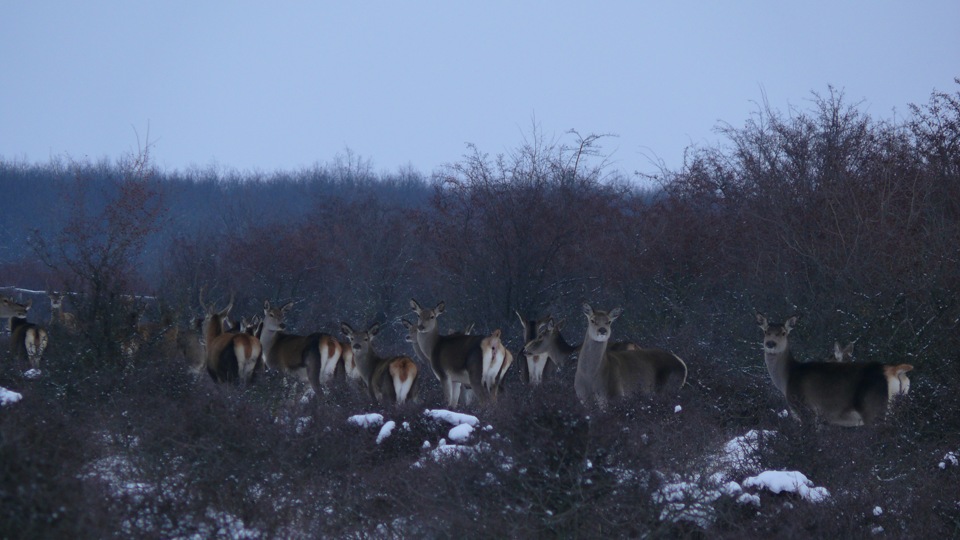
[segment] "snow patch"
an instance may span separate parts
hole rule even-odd
[[[674,410],[674,413],[679,413],[682,411],[682,407],[679,405],[677,405]]]
[[[351,416],[347,420],[348,423],[364,428],[383,425],[384,419],[382,415],[377,413],[370,413],[368,414],[363,414]]]
[[[742,493],[736,500],[737,503],[742,504],[751,504],[757,507],[760,507],[760,497],[756,495],[748,493]]]
[[[817,487],[804,475],[797,471],[765,471],[757,475],[746,479],[743,483],[744,488],[764,488],[776,494],[783,492],[797,493],[802,498],[810,502],[821,502],[830,497],[828,490],[822,487]]]
[[[444,421],[454,426],[465,424],[475,427],[479,426],[479,422],[478,418],[474,416],[442,409],[434,410],[428,409],[424,411],[425,415],[439,421]]]
[[[16,392],[0,387],[0,406],[4,406],[10,404],[20,401],[22,399],[22,395]]]
[[[24,378],[33,380],[34,379],[38,379],[42,374],[41,370],[34,368],[28,370],[23,374]]]
[[[942,460],[939,464],[939,468],[943,470],[950,466],[956,467],[960,465],[960,457],[958,457],[958,452],[948,452],[942,459]]]
[[[385,423],[382,427],[379,432],[376,440],[376,444],[381,444],[383,440],[384,440],[390,436],[396,426],[395,422],[391,420]]]
[[[463,442],[469,439],[474,429],[472,425],[464,423],[451,428],[448,434],[448,438],[452,441],[457,442]]]

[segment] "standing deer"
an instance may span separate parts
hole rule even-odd
[[[494,397],[498,395],[501,384],[505,377],[506,373],[513,362],[513,355],[502,342],[500,329],[496,329],[488,336],[483,338],[481,342],[482,359],[483,367],[482,383],[487,392]]]
[[[286,333],[285,316],[294,303],[290,302],[280,307],[273,307],[265,299],[261,335],[260,339],[263,345],[263,354],[266,365],[270,368],[299,374],[306,377],[315,393],[321,394],[321,381],[326,382],[335,371],[342,352],[342,347],[337,339],[326,333],[315,333],[305,336]]]
[[[555,372],[561,366],[556,359],[552,359],[544,352],[532,353],[524,349],[520,354],[524,357],[525,365],[521,365],[520,375],[524,382],[535,386],[540,384],[545,377]],[[523,343],[525,344],[535,339],[540,331],[544,329],[551,317],[548,315],[538,320],[525,320],[519,312],[515,311],[523,328]]]
[[[62,327],[70,333],[77,333],[79,329],[78,322],[74,314],[64,311],[63,305],[63,301],[65,294],[61,292],[48,292],[48,297],[51,303],[51,310],[50,325],[58,325]]]
[[[203,322],[203,334],[206,345],[206,368],[212,379],[217,382],[235,382],[239,380],[245,384],[250,382],[262,352],[261,342],[255,336],[240,332],[224,332],[224,322],[233,306],[233,296],[225,308],[218,311],[214,305],[206,306],[201,298],[204,291],[200,290],[200,304],[205,314]]]
[[[446,402],[449,407],[456,407],[458,402],[462,385],[469,386],[482,401],[492,396],[483,385],[483,355],[480,347],[483,337],[460,334],[441,336],[436,318],[444,312],[445,305],[442,301],[433,309],[422,308],[415,299],[411,299],[411,307],[418,316],[416,341],[441,384]]]
[[[686,382],[687,366],[676,354],[660,349],[642,349],[633,345],[620,347],[616,350],[608,350],[612,323],[623,313],[620,307],[607,312],[593,310],[590,305],[585,303],[582,309],[588,321],[587,331],[580,350],[575,378],[575,389],[580,400],[586,404],[596,399],[602,405],[608,400],[638,392],[650,394],[664,390],[673,382],[679,382],[675,388],[681,388]]]
[[[542,380],[545,365],[548,361],[562,368],[569,362],[572,357],[577,354],[582,345],[569,345],[560,332],[564,321],[555,322],[553,318],[548,316],[542,323],[537,325],[537,330],[534,336],[527,339],[522,353],[526,358],[530,376],[529,380],[532,385],[539,384]]]
[[[365,331],[356,331],[348,324],[342,321],[341,330],[350,343],[359,376],[365,384],[372,399],[381,403],[393,403],[401,405],[408,401],[416,400],[418,392],[419,371],[414,361],[408,356],[399,355],[387,358],[379,356],[373,349],[373,341],[381,326],[375,322]]]
[[[797,317],[793,316],[782,323],[769,323],[766,317],[757,312],[756,319],[763,332],[764,360],[774,386],[786,397],[790,409],[795,418],[800,419],[803,413],[811,412],[818,418],[831,424],[842,426],[856,426],[875,423],[884,416],[891,401],[898,395],[906,394],[909,390],[909,379],[904,375],[914,367],[908,364],[887,365],[876,362],[842,363],[834,362],[799,362],[795,360],[788,346],[788,336],[797,323]]]
[[[48,334],[45,329],[26,320],[27,314],[32,305],[32,299],[25,304],[20,304],[3,296],[0,302],[0,317],[10,317],[11,340],[10,344],[12,355],[22,362],[27,360],[31,369],[39,369],[39,365],[48,342]]]

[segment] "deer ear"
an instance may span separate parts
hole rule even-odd
[[[281,309],[282,312],[285,313],[291,309],[295,303],[292,301],[284,305]]]
[[[767,330],[768,326],[768,322],[765,316],[758,312],[756,314],[756,319],[759,325],[764,331]]]
[[[792,316],[784,323],[784,327],[788,334],[795,326],[796,326],[798,318],[797,316]]]
[[[371,337],[376,336],[380,329],[380,325],[379,323],[375,323],[369,327],[368,332],[369,333]]]
[[[414,326],[411,322],[403,318],[401,320],[402,325],[406,328],[409,329]]]
[[[265,311],[270,309],[270,305],[269,300],[265,300],[263,306]]]
[[[418,312],[422,309],[418,302],[414,299],[410,299],[410,305],[413,311]]]
[[[587,303],[582,304],[582,310],[584,314],[588,317],[592,317],[593,315],[593,310],[591,306]]]
[[[622,314],[623,310],[622,308],[618,307],[611,310],[608,314],[611,320],[611,322],[615,320]]]
[[[442,301],[437,304],[437,305],[435,309],[436,314],[439,315],[443,313],[445,309],[445,303],[446,302]]]
[[[342,334],[348,337],[353,333],[353,329],[350,326],[350,325],[345,322],[341,322],[341,326],[340,326]]]

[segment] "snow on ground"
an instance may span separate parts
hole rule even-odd
[[[383,415],[376,413],[371,413],[367,414],[355,415],[348,418],[347,422],[363,428],[367,428],[373,426],[379,426],[383,424],[384,420]]]
[[[797,493],[802,498],[811,502],[821,502],[830,497],[828,490],[822,487],[817,487],[804,475],[797,471],[764,471],[758,475],[745,479],[742,487],[766,489],[776,494],[783,492]]]
[[[956,452],[947,452],[942,459],[939,464],[939,469],[945,469],[949,466],[955,467],[960,466],[960,451]]]
[[[22,399],[22,395],[16,392],[0,387],[0,406],[4,406],[10,404],[20,401]]]
[[[376,440],[376,444],[381,444],[383,440],[384,440],[390,436],[396,426],[396,421],[390,420],[385,423],[382,427],[379,432]]]
[[[479,421],[477,417],[470,415],[441,409],[433,410],[428,409],[424,411],[425,415],[437,420],[444,421],[454,426],[465,424],[475,427],[479,426]]]
[[[38,379],[42,374],[41,370],[33,368],[28,370],[23,374],[24,378],[31,380]]]

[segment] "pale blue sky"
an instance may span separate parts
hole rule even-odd
[[[741,126],[765,95],[775,108],[806,107],[812,91],[825,92],[831,83],[876,118],[907,114],[907,103],[926,103],[932,90],[957,92],[953,78],[960,75],[960,0],[897,2],[888,1],[572,2],[541,1],[425,2],[13,1],[0,2],[0,159],[45,162],[55,155],[81,159],[114,158],[137,148],[135,129],[143,140],[149,128],[155,162],[168,170],[211,166],[268,172],[328,162],[347,148],[372,161],[376,172],[392,172],[407,164],[426,174],[462,156],[469,141],[491,155],[512,149],[530,132],[534,119],[547,137],[561,137],[567,129],[620,135],[604,142],[617,170],[652,172],[648,156],[657,156],[676,169],[687,145],[713,143],[718,120]]]

